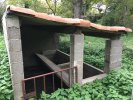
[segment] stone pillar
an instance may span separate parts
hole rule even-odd
[[[74,67],[77,66],[77,76],[75,76],[75,72],[73,71],[71,72],[70,77],[71,81],[70,79],[70,82],[72,86],[74,84],[76,79],[74,78],[77,78],[77,82],[81,84],[82,84],[83,74],[83,57],[84,43],[84,34],[83,34],[79,31],[77,31],[73,34],[71,34],[71,39],[70,37],[71,41],[70,54],[70,67]]]
[[[24,79],[23,63],[22,50],[20,30],[20,27],[19,18],[15,16],[10,15],[6,15],[6,13],[3,17],[3,28],[5,40],[6,45],[9,59],[10,68],[12,83],[14,95],[14,100],[21,100],[22,94],[22,87],[21,83],[22,79]]]
[[[122,53],[122,42],[120,38],[114,38],[116,39],[106,40],[105,55],[105,68],[104,70],[107,74],[110,70],[115,69],[119,69],[121,67]]]

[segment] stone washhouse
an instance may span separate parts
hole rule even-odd
[[[12,83],[14,94],[14,100],[21,100],[24,95],[23,90],[22,84],[22,80],[29,78],[34,75],[34,76],[39,75],[33,73],[31,69],[36,66],[37,71],[39,66],[47,65],[43,68],[44,72],[46,67],[53,71],[58,71],[65,68],[69,68],[76,67],[78,72],[72,71],[69,73],[63,73],[63,80],[66,84],[70,80],[71,80],[68,87],[77,82],[81,84],[86,84],[84,83],[90,82],[96,79],[100,79],[106,76],[106,73],[113,69],[118,69],[121,67],[122,53],[122,42],[120,38],[122,35],[128,32],[132,32],[132,30],[128,28],[115,26],[109,27],[111,26],[104,26],[93,23],[87,20],[79,19],[68,18],[64,18],[57,16],[49,15],[45,13],[40,13],[29,9],[12,6],[8,6],[2,20],[3,22],[3,28],[5,41],[8,53],[11,75]],[[92,36],[106,39],[105,46],[105,63],[104,70],[101,70],[89,64],[84,63],[83,60],[84,40],[84,36]],[[59,38],[58,33],[66,34],[70,34],[70,55],[66,54],[58,49],[58,43]],[[34,74],[28,76],[27,73]],[[60,77],[60,75],[57,76]]]

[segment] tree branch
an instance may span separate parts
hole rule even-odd
[[[53,13],[55,15],[56,12],[53,10],[48,1],[49,0],[46,0],[46,2],[49,8]]]

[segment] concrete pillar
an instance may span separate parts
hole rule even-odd
[[[76,31],[73,35],[72,33],[70,40],[71,39],[70,55],[70,67],[78,66],[77,67],[77,76],[75,76],[75,72],[73,70],[70,75],[71,79],[70,81],[71,85],[74,84],[76,79],[74,78],[77,78],[77,82],[81,84],[82,84],[83,74],[83,57],[84,43],[84,33],[83,35],[80,31]]]
[[[22,51],[22,47],[20,46],[22,46],[21,42],[20,27],[19,18],[15,16],[10,15],[6,15],[6,13],[3,17],[3,28],[5,40],[6,45],[9,59],[10,68],[12,83],[14,94],[14,100],[22,100],[21,96],[22,98],[23,94],[22,96],[22,90],[21,83],[22,79],[24,79],[23,63]]]
[[[122,42],[120,38],[114,38],[116,39],[106,40],[105,55],[105,68],[104,70],[107,74],[110,70],[115,69],[119,69],[121,67],[122,53]]]

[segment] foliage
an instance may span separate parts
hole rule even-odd
[[[11,100],[12,96],[12,90],[11,81],[9,67],[8,59],[7,54],[4,43],[3,39],[3,35],[2,37],[0,33],[0,100]]]
[[[64,52],[68,54],[70,53],[70,35],[63,35],[62,37],[60,33],[59,44],[59,49]]]
[[[32,9],[36,11],[45,12],[47,11],[47,7],[43,5],[46,5],[42,2],[38,0],[7,0],[6,3],[10,5],[13,5],[23,7]],[[39,5],[39,6],[38,7],[38,5]]]
[[[104,49],[103,49],[105,45],[103,44],[104,40],[102,39],[98,39],[91,37],[85,37],[85,41],[83,42],[85,42],[84,49],[84,60],[85,62],[97,67],[101,69],[103,69],[104,63],[103,64],[104,60]],[[60,39],[59,49],[64,52],[69,54],[70,52],[70,39],[68,35],[64,35],[66,36],[61,36]]]
[[[6,7],[4,6],[6,6],[5,3],[6,2],[0,2],[0,33],[2,30],[2,21],[1,20]]]
[[[41,98],[43,100],[130,100],[131,98],[131,89],[133,85],[133,73],[131,71],[124,69],[122,69],[116,72],[117,71],[114,71],[110,72],[108,76],[102,80],[96,80],[95,82],[86,84],[82,86],[81,86],[78,84],[73,85],[73,87],[69,89],[59,89],[50,95],[43,92],[42,91]]]
[[[133,8],[133,0],[107,0],[107,2],[106,7],[107,5],[106,14],[105,12],[103,19],[102,17],[103,24],[108,25],[112,25],[110,26],[115,25],[117,25],[122,26],[120,25],[124,26],[122,25],[126,26],[131,27],[132,25],[131,21],[133,21],[131,17],[132,12]]]
[[[90,48],[86,46],[85,45],[84,52],[84,61],[87,63],[92,64],[92,65],[97,67],[101,69],[103,69],[104,63],[103,64],[104,60],[104,49],[99,48],[95,49],[97,48]]]
[[[0,2],[0,19],[2,17],[3,13],[5,10],[5,3],[4,2]]]
[[[73,17],[72,9],[73,11],[72,6],[72,1],[70,0],[61,0],[61,3],[57,9],[58,11],[58,15],[62,16],[63,17]],[[64,14],[64,12],[65,12],[65,13]]]
[[[49,14],[53,14],[56,15],[57,14],[58,16],[58,10],[60,10],[60,4],[59,2],[58,4],[59,0],[7,0],[7,2],[5,3],[12,5],[23,7],[32,9],[39,12],[44,12]]]

